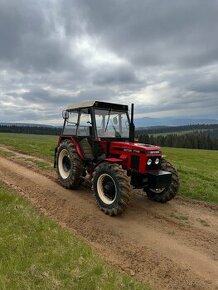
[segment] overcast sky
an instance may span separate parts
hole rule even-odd
[[[36,0],[0,0],[0,122],[16,121],[54,124],[62,122],[60,112],[69,104],[84,100],[94,99],[127,104],[135,103],[137,116],[159,117],[168,116],[185,116],[217,118],[218,112],[218,0],[139,0],[135,1],[119,0]]]

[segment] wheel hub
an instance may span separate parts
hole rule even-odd
[[[115,184],[114,181],[111,176],[105,173],[100,176],[99,177],[97,183],[97,188],[99,196],[104,203],[108,205],[112,204],[115,200],[117,195],[117,189]]]
[[[150,190],[151,191],[156,194],[162,194],[164,192],[165,188],[166,187],[162,188],[149,188]]]
[[[63,168],[65,172],[69,172],[71,168],[71,164],[70,160],[68,156],[64,156],[63,159],[62,163],[63,161]]]
[[[105,196],[112,200],[114,199],[115,195],[115,188],[114,184],[112,180],[108,178],[105,178],[105,179],[103,183],[103,187],[105,194]]]

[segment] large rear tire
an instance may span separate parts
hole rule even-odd
[[[170,185],[164,188],[159,188],[155,189],[149,188],[145,188],[144,191],[146,192],[148,199],[158,202],[165,203],[171,200],[177,195],[179,188],[179,179],[177,171],[173,165],[171,163],[164,159],[162,159],[161,164],[161,170],[168,171],[172,173],[172,179]]]
[[[103,163],[96,168],[93,174],[92,183],[92,187],[96,202],[99,208],[106,214],[111,216],[115,216],[120,214],[124,212],[128,204],[129,204],[131,187],[128,176],[127,177],[126,171],[122,169],[122,167],[117,164]]]
[[[83,174],[83,166],[82,161],[76,152],[75,146],[74,146],[70,140],[64,140],[60,145],[58,148],[57,153],[57,171],[59,180],[62,185],[66,188],[76,189],[80,186],[81,182],[81,177]]]

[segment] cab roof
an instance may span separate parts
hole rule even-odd
[[[66,110],[69,111],[86,108],[92,108],[90,107],[101,109],[107,109],[123,111],[128,111],[128,105],[124,105],[120,104],[110,103],[98,101],[93,101],[89,100],[91,101],[86,101],[79,103],[73,104],[68,106]]]

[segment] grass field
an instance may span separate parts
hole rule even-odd
[[[180,148],[163,148],[163,154],[167,154],[167,159],[173,163],[177,167],[180,177],[180,181],[181,185],[180,190],[181,195],[201,200],[218,203],[218,182],[217,184],[218,176],[218,151],[212,150],[182,149]],[[57,143],[57,136],[33,135],[18,134],[0,133],[0,143],[11,147],[21,152],[38,155],[44,158],[49,158],[52,162],[54,149]]]
[[[125,274],[120,273],[115,269],[105,263],[82,241],[72,233],[62,228],[54,222],[43,216],[37,214],[30,204],[6,186],[0,180],[0,226],[1,230],[0,241],[0,289],[4,290],[11,289],[65,289],[85,289],[89,290],[100,289],[149,289],[146,285],[138,283]]]
[[[180,177],[180,181],[181,185],[180,190],[180,194],[189,197],[196,199],[218,203],[218,182],[217,184],[218,176],[218,151],[212,150],[183,149],[181,148],[163,148],[163,153],[166,154],[166,158],[170,161],[177,167]]]
[[[54,148],[55,148],[57,144],[58,138],[57,136],[41,135],[27,134],[23,134],[0,133],[0,144],[3,144],[11,147],[22,153],[34,154],[34,155],[42,157],[46,157],[52,160],[54,155]]]

